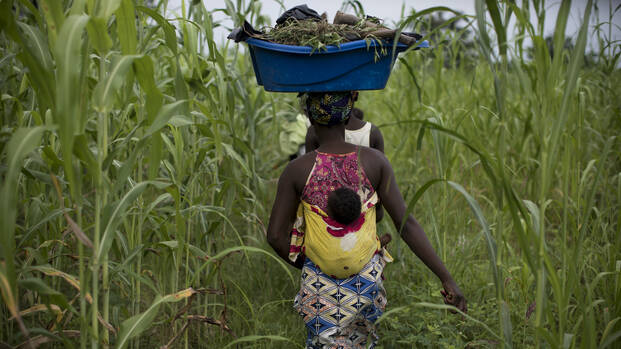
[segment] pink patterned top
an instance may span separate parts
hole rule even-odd
[[[360,196],[362,202],[366,202],[374,193],[374,189],[371,184],[358,160],[358,153],[354,152],[343,154],[334,154],[324,153],[316,151],[315,163],[308,178],[302,194],[301,199],[309,204],[314,205],[326,211],[328,204],[328,197],[331,192],[341,187],[347,187],[357,192]]]

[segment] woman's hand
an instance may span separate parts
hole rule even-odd
[[[453,305],[461,311],[467,314],[467,304],[466,300],[461,291],[453,279],[447,281],[443,282],[443,286],[444,290],[441,290],[441,293],[444,298],[444,303],[448,305]]]

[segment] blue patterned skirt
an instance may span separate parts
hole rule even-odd
[[[307,257],[301,273],[301,288],[294,301],[294,307],[303,318],[308,330],[307,347],[312,349],[325,348],[374,348],[378,338],[374,324],[378,317],[382,315],[386,305],[386,294],[382,281],[382,274],[386,262],[382,254],[376,254],[363,268],[359,273],[346,279],[335,279],[325,274]]]

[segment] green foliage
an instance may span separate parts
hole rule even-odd
[[[194,295],[195,291],[191,289],[187,289],[174,294],[163,296],[157,295],[151,305],[142,313],[135,315],[128,319],[127,319],[120,325],[120,329],[116,346],[116,348],[121,349],[127,347],[130,339],[135,337],[150,327],[158,312],[158,310],[162,304],[181,301],[186,299]]]
[[[290,19],[280,25],[269,29],[265,34],[259,35],[262,39],[282,44],[302,46],[309,46],[316,50],[325,48],[330,45],[339,45],[342,43],[365,38],[377,28],[371,27],[366,27],[363,22],[358,23],[354,25],[328,23],[325,18],[319,21],[311,20],[302,20]]]

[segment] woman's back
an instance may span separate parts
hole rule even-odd
[[[363,189],[368,190],[365,195],[360,197],[365,201],[378,189],[381,180],[382,168],[388,162],[383,153],[375,149],[355,146],[347,143],[342,143],[337,147],[328,146],[318,148],[317,151],[310,152],[299,158],[291,162],[287,171],[289,173],[300,199],[305,200],[322,208],[326,207],[320,202],[327,202],[327,196],[316,194],[320,198],[309,199],[309,194],[305,188],[307,183],[311,180],[310,176],[315,166],[317,158],[321,154],[329,155],[333,160],[344,155],[350,154],[347,164],[350,164],[355,157],[357,166],[364,178],[364,182]],[[349,187],[355,191],[359,189],[353,187],[353,183],[357,181],[356,176],[351,176],[349,182]],[[350,168],[345,172],[352,172]],[[340,163],[337,161],[334,165]],[[338,168],[338,166],[334,166],[333,168]]]
[[[364,203],[372,196],[375,191],[368,179],[359,161],[358,152],[355,151],[343,154],[333,154],[320,152],[316,152],[314,165],[307,178],[302,194],[301,199],[309,204],[314,205],[326,211],[329,194],[335,190],[344,187],[352,190],[358,194]]]
[[[300,159],[306,161],[296,161],[288,166],[304,168],[304,174],[295,175],[296,181],[296,186],[301,186],[302,178],[307,178],[301,192],[300,198],[303,204],[304,227],[294,227],[297,231],[292,244],[297,246],[298,235],[304,235],[304,253],[309,257],[327,274],[340,278],[345,278],[360,271],[379,250],[381,246],[376,234],[376,212],[377,196],[371,183],[367,177],[359,159],[360,147],[354,147],[353,151],[343,153],[346,149],[333,149],[333,153],[316,151]],[[349,224],[341,225],[328,215],[328,199],[331,193],[340,188],[348,188],[357,193],[361,201],[362,211],[358,217]],[[307,162],[313,160],[313,166],[309,171]]]

